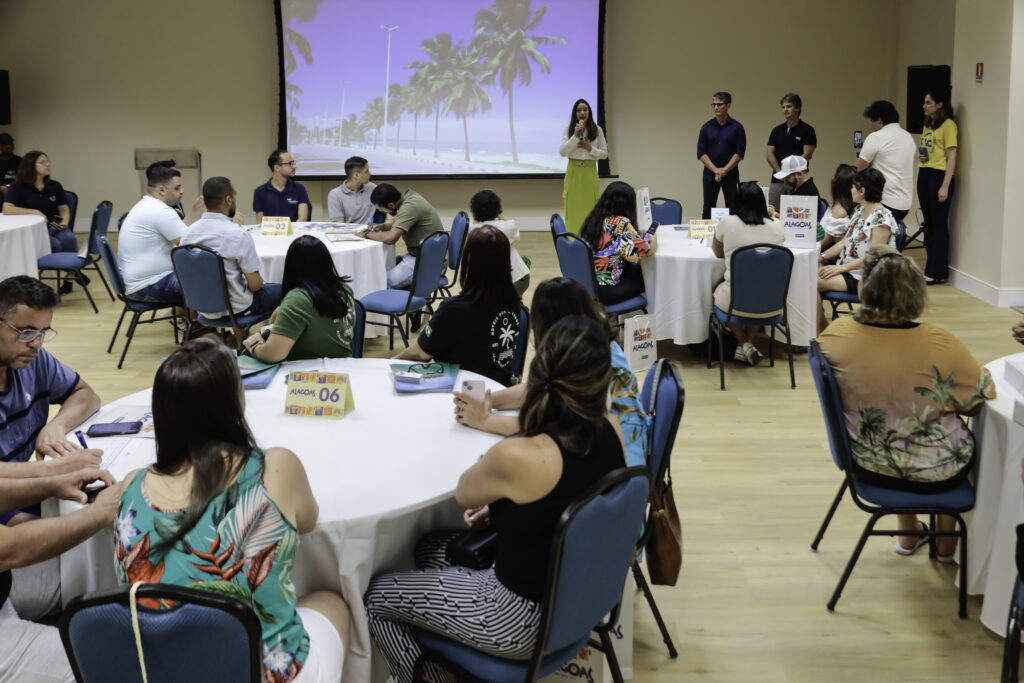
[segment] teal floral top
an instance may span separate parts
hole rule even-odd
[[[162,547],[161,539],[171,537],[175,532],[181,511],[158,509],[150,503],[143,488],[144,472],[137,474],[128,485],[121,498],[116,524],[116,572],[121,583],[162,582],[202,589],[236,598],[253,606],[262,625],[264,681],[276,683],[292,681],[301,669],[309,652],[309,639],[296,609],[296,596],[291,573],[298,542],[297,530],[281,513],[269,496],[263,484],[263,452],[254,451],[235,482],[213,499],[194,528],[170,549]],[[171,605],[149,604],[153,609]]]
[[[645,412],[640,401],[637,378],[630,367],[624,352],[614,340],[611,344],[611,362],[613,369],[613,376],[610,388],[612,400],[610,412],[619,419],[625,442],[625,458],[627,466],[646,466],[646,451],[650,418]]]

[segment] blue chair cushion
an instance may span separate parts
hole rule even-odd
[[[176,305],[183,305],[182,302],[144,302],[126,298],[122,300],[129,311],[136,312],[147,312],[172,307]]]
[[[406,310],[406,305],[409,300],[409,292],[405,290],[389,289],[370,293],[360,299],[367,311],[392,314],[400,314]],[[410,306],[410,310],[417,310],[426,306],[426,298],[418,297],[413,297]]]
[[[972,508],[975,503],[975,491],[966,480],[958,486],[948,491],[933,493],[920,493],[910,492],[858,482],[856,484],[857,495],[865,501],[877,506],[889,509],[904,509],[927,508],[946,509],[960,511]]]
[[[446,275],[441,275],[439,282],[439,288],[449,288],[449,281]]]
[[[638,295],[624,301],[613,304],[606,305],[605,309],[608,313],[615,314],[619,314],[647,307],[647,301],[644,295]]]
[[[232,327],[233,323],[229,316],[223,316],[215,318],[208,318],[202,314],[198,314],[196,320],[200,324],[212,327]],[[235,321],[237,321],[238,325],[244,328],[266,319],[269,315],[263,312],[258,314],[235,315]]]
[[[442,657],[458,664],[480,679],[496,683],[522,683],[529,666],[529,661],[505,659],[485,653],[432,632],[416,629],[416,636],[422,647],[429,652],[435,652]],[[538,672],[539,679],[559,670],[565,663],[572,659],[587,642],[589,638],[589,633],[576,642],[544,657]]]
[[[87,260],[76,253],[70,252],[58,252],[40,257],[37,261],[38,269],[78,270],[84,268],[87,264]]]
[[[846,292],[830,291],[822,292],[822,297],[828,300],[840,302],[859,303],[859,297],[855,294]]]
[[[780,314],[775,316],[762,318],[750,318],[739,316],[734,313],[730,319],[728,312],[724,311],[715,305],[713,308],[714,314],[721,323],[725,324],[728,318],[730,324],[748,326],[754,326],[773,325],[781,323],[784,317]]]

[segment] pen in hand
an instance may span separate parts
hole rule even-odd
[[[83,449],[87,449],[89,448],[87,444],[86,440],[81,430],[77,430],[74,435],[76,436]]]

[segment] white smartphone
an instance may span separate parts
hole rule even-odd
[[[400,382],[418,384],[423,382],[423,376],[417,373],[401,371],[394,374],[396,381]]]
[[[482,403],[485,399],[486,390],[485,387],[485,383],[481,380],[464,380],[462,384],[462,393],[473,400]]]

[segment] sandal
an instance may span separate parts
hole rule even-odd
[[[901,545],[898,539],[895,542],[894,547],[895,553],[905,556],[909,556],[915,553],[916,550],[928,542],[929,536],[925,534],[929,531],[929,527],[927,523],[922,522],[922,535],[918,535],[918,539],[913,547],[907,548]]]

